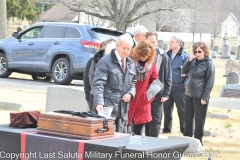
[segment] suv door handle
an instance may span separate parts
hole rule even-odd
[[[56,45],[60,44],[57,40],[54,44]]]
[[[31,42],[27,45],[31,45],[30,46],[35,44],[32,42]]]

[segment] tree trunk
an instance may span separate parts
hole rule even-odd
[[[120,22],[121,23],[115,22],[116,26],[116,29],[119,31],[123,31],[121,32],[126,33],[126,30],[129,24],[128,23]]]
[[[192,44],[196,43],[195,42],[194,40],[195,38],[195,32],[193,32],[193,39]]]
[[[0,12],[0,39],[7,38],[7,22],[6,7],[6,0],[0,0],[0,9],[1,7]]]

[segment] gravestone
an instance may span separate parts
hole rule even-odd
[[[214,51],[212,51],[210,56],[212,57],[210,58],[216,58],[216,52]]]
[[[222,55],[221,59],[230,59],[230,56],[229,47],[226,43],[224,46],[223,44],[222,51]]]
[[[82,88],[78,87],[64,86],[52,86],[47,88],[47,98],[45,112],[51,112],[57,110],[67,110],[74,111],[85,112],[89,111],[89,108],[86,100],[85,99],[85,94]]]
[[[219,49],[218,46],[214,46],[212,50],[213,51],[217,51],[218,53]]]
[[[236,68],[235,65],[235,61],[230,59],[226,61],[225,70],[225,75],[227,75],[231,72],[235,72],[236,71],[235,68]]]
[[[223,45],[228,45],[228,38],[227,33],[226,33],[223,38]]]
[[[163,46],[163,40],[158,40],[158,48],[159,46],[162,50]]]
[[[240,85],[238,84],[226,84],[228,85],[224,85],[222,88],[220,95],[220,97],[229,97],[240,98]]]
[[[227,75],[232,72],[236,72],[236,73],[240,74],[240,60],[232,60],[230,59],[226,61],[225,71],[225,75]]]
[[[239,84],[239,74],[236,72],[230,72],[227,76],[226,84]]]
[[[168,50],[168,46],[165,42],[163,45],[163,50],[166,50],[164,51]]]
[[[216,54],[219,54],[220,53],[219,48],[218,46],[214,46],[213,48],[212,46],[212,51],[216,52]]]
[[[237,49],[237,54],[236,59],[240,59],[240,44]]]
[[[237,52],[237,47],[235,46],[233,46],[230,51],[231,55],[235,55]]]
[[[215,137],[219,135],[218,134],[217,132],[208,131],[204,131],[203,136],[206,136],[204,137],[209,136]]]
[[[209,118],[215,118],[224,119],[228,119],[231,118],[227,115],[223,114],[216,114],[208,113],[207,116]]]
[[[214,39],[211,39],[211,44],[210,48],[213,48],[214,46]]]
[[[0,110],[6,110],[17,111],[21,111],[23,109],[22,104],[15,103],[9,102],[1,102],[0,100]]]

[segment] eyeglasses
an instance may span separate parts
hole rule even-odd
[[[141,57],[146,58],[144,57],[148,57],[148,58],[152,56],[150,55],[141,55]]]
[[[202,51],[194,51],[194,54],[198,53],[202,53]]]

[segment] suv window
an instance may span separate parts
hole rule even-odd
[[[48,26],[44,32],[43,36],[41,37],[44,38],[61,38],[64,30],[65,30],[66,27],[62,26]]]
[[[111,38],[117,39],[119,36],[123,34],[122,32],[108,29],[100,28],[92,28],[88,30],[88,31],[93,38],[96,39],[97,39],[101,41]]]
[[[21,35],[20,39],[29,39],[38,38],[38,37],[40,34],[43,27],[42,25],[41,27],[37,27],[30,30]]]
[[[73,27],[68,27],[65,34],[64,38],[81,38],[82,37],[78,30],[79,29],[77,29]]]

